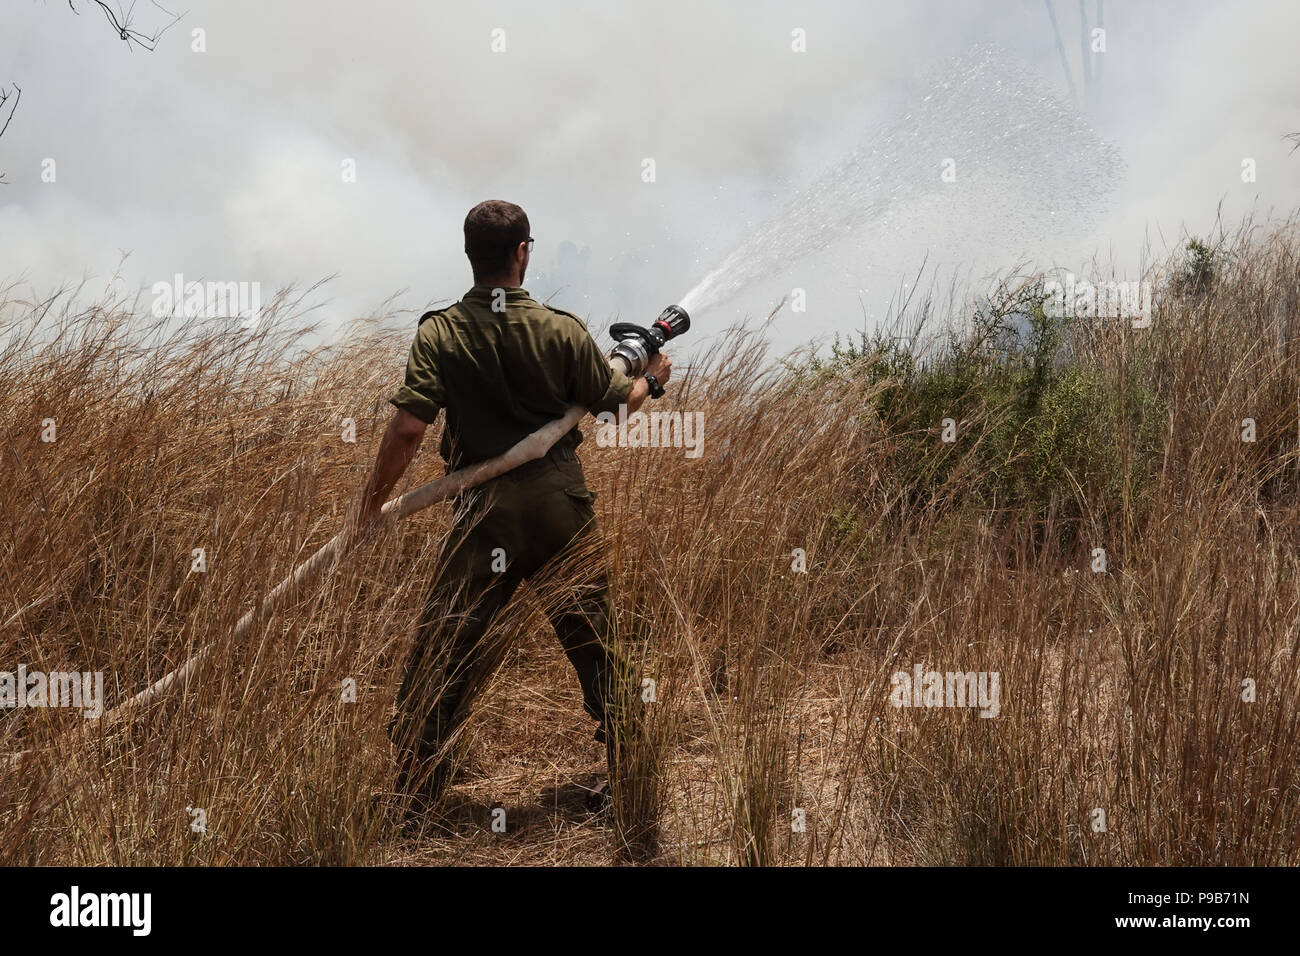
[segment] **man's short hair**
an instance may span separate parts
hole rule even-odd
[[[464,223],[465,250],[476,278],[481,276],[495,278],[509,270],[515,251],[519,244],[529,239],[531,230],[527,215],[519,205],[499,200],[490,200],[480,203],[469,211]]]

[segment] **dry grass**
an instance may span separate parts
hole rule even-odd
[[[1070,363],[1086,370],[1120,411],[1098,440],[1115,453],[1114,482],[1074,482],[1012,507],[983,495],[979,442],[1005,408],[986,402],[960,420],[976,442],[944,446],[936,420],[903,434],[873,410],[896,382],[870,351],[839,367],[765,363],[755,333],[736,331],[670,388],[670,406],[705,413],[705,455],[582,446],[616,582],[620,632],[655,685],[643,788],[631,795],[661,828],[656,862],[691,864],[1296,864],[1300,859],[1298,606],[1300,602],[1297,424],[1300,235],[1291,224],[1237,235],[1212,286],[1159,297],[1154,328],[1135,331],[1116,321],[1071,326]],[[362,324],[339,344],[302,352],[304,317],[287,295],[254,333],[216,322],[147,331],[136,302],[21,301],[0,300],[7,336],[0,357],[0,447],[8,488],[0,503],[0,669],[104,670],[110,704],[145,687],[206,642],[227,642],[186,692],[110,728],[69,735],[84,719],[63,709],[0,710],[0,750],[32,753],[0,771],[0,864],[604,864],[616,858],[619,830],[585,814],[582,795],[604,764],[568,664],[529,594],[500,624],[514,644],[466,729],[471,757],[433,826],[412,837],[387,815],[394,760],[385,733],[403,657],[449,516],[438,506],[353,554],[327,583],[302,595],[237,647],[225,640],[238,616],[335,530],[371,464],[409,336]],[[1001,714],[985,720],[969,709],[891,707],[890,675],[913,667],[1000,674]],[[1126,405],[1135,368],[1160,417],[1137,429]],[[420,483],[441,472],[429,439],[411,474]],[[1107,548],[1108,573],[1091,572],[1091,548]],[[207,834],[190,830],[193,807],[206,809]],[[1239,440],[1244,417],[1257,420],[1257,442]],[[357,420],[357,443],[339,438],[346,417]],[[506,809],[506,833],[489,828],[495,807]],[[356,680],[357,703],[340,700],[344,679]],[[57,422],[57,441],[39,440],[45,418]],[[208,570],[191,572],[192,550],[202,547]],[[794,548],[805,549],[807,573],[792,570]],[[1258,687],[1254,703],[1241,700],[1245,678]]]

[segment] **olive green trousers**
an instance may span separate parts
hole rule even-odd
[[[456,518],[424,609],[415,645],[407,662],[398,696],[398,711],[390,729],[399,752],[399,789],[437,796],[453,771],[449,744],[468,715],[474,698],[508,652],[506,629],[492,626],[521,583],[529,581],[579,678],[585,710],[599,722],[595,737],[606,741],[612,767],[616,739],[628,732],[635,705],[630,670],[614,639],[609,585],[593,505],[595,495],[587,489],[581,465],[569,450],[534,461],[470,491],[456,501]]]

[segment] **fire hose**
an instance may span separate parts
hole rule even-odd
[[[396,521],[542,457],[587,414],[587,409],[576,405],[567,409],[564,415],[534,431],[499,456],[459,469],[387,502],[380,511]],[[347,528],[317,550],[239,619],[232,632],[232,642],[239,642],[248,635],[256,623],[269,617],[295,592],[331,572],[359,539]],[[649,359],[658,353],[664,342],[688,330],[690,323],[687,313],[676,305],[667,307],[651,326],[645,328],[629,323],[614,323],[609,329],[616,342],[610,354],[611,365],[618,362],[632,379],[646,374]],[[200,648],[176,668],[145,689],[98,717],[104,723],[128,714],[187,685],[189,678],[214,652],[219,644],[211,643]],[[664,391],[655,380],[650,382],[651,395],[658,398]],[[22,751],[7,758],[10,763],[22,756]]]

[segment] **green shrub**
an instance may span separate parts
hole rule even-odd
[[[892,479],[902,499],[915,513],[937,505],[952,507],[958,500],[1010,520],[1041,520],[1052,514],[1067,524],[1087,518],[1109,522],[1124,498],[1126,462],[1129,488],[1141,487],[1160,459],[1162,403],[1144,382],[1147,359],[1139,346],[1133,346],[1120,374],[1099,360],[1093,348],[1096,329],[1046,314],[1040,293],[1030,288],[976,310],[968,331],[950,332],[927,348],[879,333],[832,343],[829,358],[811,359],[801,370],[808,376],[836,374],[863,382],[871,416],[879,420],[892,453]],[[956,423],[956,441],[941,441],[945,418]]]

